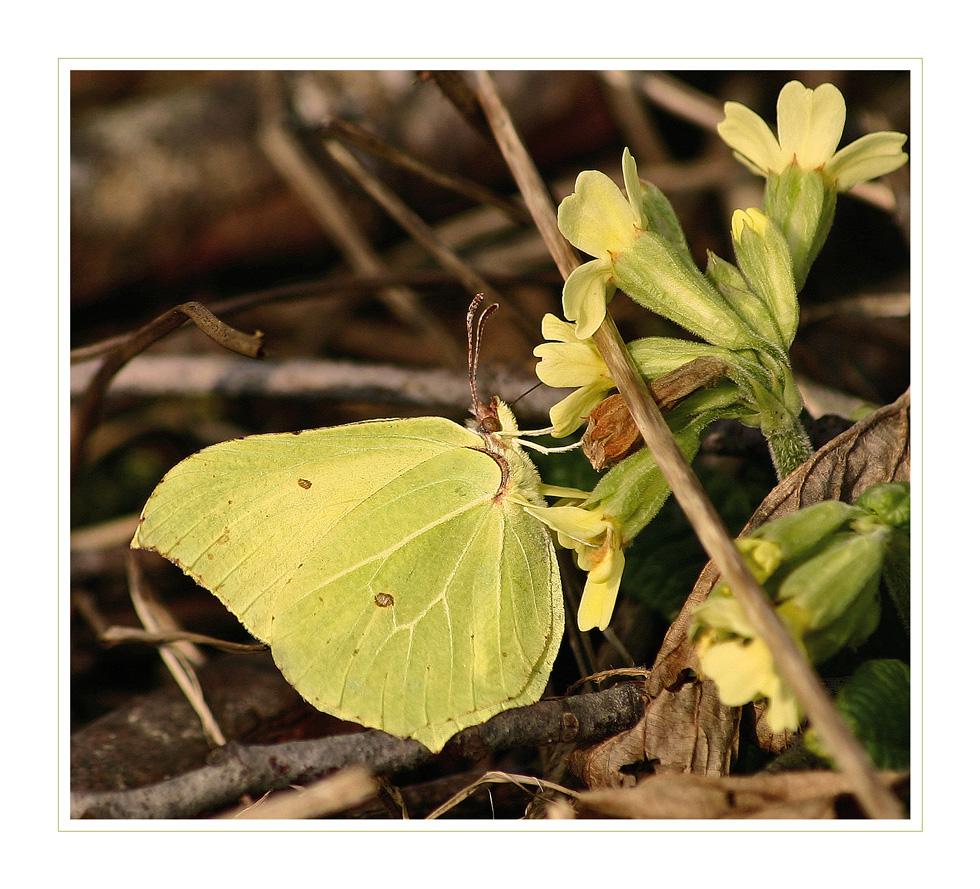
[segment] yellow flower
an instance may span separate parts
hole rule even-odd
[[[907,139],[904,133],[878,132],[866,135],[838,151],[837,147],[843,132],[846,113],[845,101],[839,90],[831,84],[823,84],[815,89],[809,89],[797,80],[783,86],[777,101],[777,139],[761,117],[740,103],[725,102],[725,119],[717,127],[720,137],[734,150],[736,158],[754,172],[764,176],[779,173],[794,164],[806,171],[819,171],[825,182],[838,191],[846,191],[858,183],[870,180],[899,168],[909,159],[901,149]]]
[[[550,411],[553,435],[561,437],[569,434],[579,427],[608,392],[615,385],[605,363],[591,338],[581,339],[576,334],[576,326],[549,313],[542,319],[542,333],[547,342],[535,347],[533,354],[541,360],[536,367],[537,376],[547,385],[556,388],[574,387],[575,391],[554,405]]]
[[[579,553],[579,567],[588,571],[587,577],[577,615],[577,626],[583,632],[593,628],[605,630],[610,623],[625,566],[625,556],[610,526],[605,539],[599,547]]]
[[[559,544],[576,552],[577,565],[588,573],[577,617],[578,627],[582,632],[595,628],[603,631],[608,627],[617,597],[625,565],[621,536],[616,524],[595,510],[577,506],[560,505],[551,507],[525,506],[528,512],[556,531]]]
[[[570,243],[597,258],[575,268],[564,283],[563,308],[566,317],[575,323],[575,335],[583,340],[595,333],[605,317],[607,303],[618,288],[641,305],[669,319],[713,344],[728,348],[743,348],[761,345],[734,310],[696,268],[681,235],[672,237],[651,228],[644,204],[644,196],[633,157],[625,149],[622,160],[626,196],[610,178],[595,170],[579,174],[574,193],[564,198],[558,209],[558,227]],[[660,222],[670,228],[660,207]]]
[[[696,636],[696,647],[703,674],[713,680],[718,689],[720,702],[728,706],[737,707],[758,699],[767,699],[766,720],[773,732],[797,729],[803,716],[798,700],[776,670],[769,648],[755,633],[737,601],[729,595],[712,595],[694,612],[700,627]]]
[[[635,161],[627,150],[623,156],[623,167],[628,199],[608,176],[595,170],[580,173],[576,180],[574,193],[563,199],[558,209],[558,226],[562,233],[575,247],[596,258],[579,266],[568,276],[563,291],[563,309],[565,316],[576,323],[576,335],[583,339],[591,336],[603,321],[607,304],[614,292],[612,259],[616,255],[632,247],[639,231],[645,227],[639,180]]]

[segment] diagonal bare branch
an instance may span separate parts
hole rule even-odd
[[[761,638],[766,642],[780,671],[797,696],[842,770],[852,781],[861,804],[872,818],[904,818],[904,807],[873,770],[870,761],[833,704],[810,665],[771,606],[769,600],[733,544],[726,527],[676,443],[654,399],[639,374],[612,319],[608,315],[593,337],[646,443],[705,550],[716,563]],[[566,277],[578,262],[572,260],[571,250],[557,228],[556,209],[521,140],[488,72],[477,72],[477,92],[500,148],[561,272]]]

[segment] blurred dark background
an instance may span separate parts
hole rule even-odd
[[[532,379],[542,313],[560,313],[561,281],[538,233],[522,215],[515,188],[496,147],[448,100],[431,73],[397,70],[294,72],[188,71],[73,71],[71,83],[71,346],[84,349],[133,331],[175,305],[196,299],[243,331],[263,330],[270,359],[344,360],[422,370],[445,368],[462,377],[465,310],[474,293],[441,267],[337,165],[323,146],[324,127],[334,120],[352,124],[436,170],[465,178],[499,195],[503,209],[461,195],[351,143],[345,143],[366,169],[436,231],[466,264],[490,281],[506,304],[486,330],[483,365],[489,374],[502,367]],[[508,71],[495,73],[496,83],[557,202],[571,191],[577,172],[599,168],[621,183],[620,154],[629,145],[643,177],[659,185],[676,207],[696,261],[703,267],[706,249],[732,259],[729,228],[732,210],[761,204],[762,181],[739,165],[714,131],[724,100],[740,100],[775,125],[775,99],[786,80],[835,83],[843,93],[849,110],[842,145],[872,130],[910,130],[910,79],[907,71],[709,71],[658,72]],[[161,474],[189,453],[215,441],[253,432],[284,431],[401,413],[443,412],[446,408],[394,403],[383,395],[342,398],[198,392],[191,384],[190,357],[224,361],[227,354],[189,324],[152,347],[149,354],[173,359],[164,395],[136,385],[106,399],[72,486],[73,593],[89,596],[108,623],[134,624],[121,562],[137,514]],[[801,295],[801,327],[791,356],[813,414],[854,412],[893,400],[909,386],[909,166],[839,199],[834,227]],[[73,611],[73,719],[78,727],[162,683],[159,659],[151,648],[100,649],[90,624]],[[262,135],[271,129],[287,134],[347,218],[346,232],[368,247],[385,285],[397,285],[407,302],[394,302],[316,210],[316,196],[288,175]],[[766,467],[698,465],[736,531],[773,482]],[[186,627],[242,639],[236,620],[168,564],[157,564],[155,582],[176,589],[170,601]],[[683,554],[683,569],[640,568],[638,581],[667,588],[676,608],[703,558],[695,543],[685,551],[683,518],[666,509],[656,548]],[[677,331],[620,296],[611,309],[626,338]]]

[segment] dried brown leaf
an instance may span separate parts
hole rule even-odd
[[[847,778],[840,773],[827,771],[807,771],[723,777],[694,774],[648,776],[631,788],[611,788],[581,793],[576,803],[578,817],[599,817],[641,819],[720,819],[724,818],[789,819],[828,819],[837,817],[840,809],[851,810],[852,804],[848,801],[851,791]],[[888,772],[881,774],[886,784],[900,792],[908,773]]]

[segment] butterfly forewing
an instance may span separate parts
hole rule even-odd
[[[157,550],[218,596],[255,636],[268,643],[285,677],[315,706],[346,719],[418,739],[436,751],[460,728],[481,722],[502,709],[536,701],[543,691],[562,631],[562,604],[554,551],[546,530],[516,503],[497,496],[502,474],[498,461],[482,450],[482,437],[440,417],[363,423],[299,433],[253,436],[204,449],[172,469],[148,501],[133,546]]]

